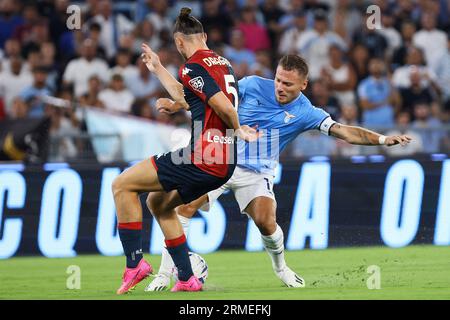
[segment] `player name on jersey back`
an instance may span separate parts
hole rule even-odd
[[[230,62],[226,59],[220,56],[216,57],[208,57],[203,59],[203,62],[209,67],[213,66],[214,65],[227,65],[231,67],[231,66]]]

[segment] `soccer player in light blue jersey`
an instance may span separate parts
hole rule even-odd
[[[287,266],[284,256],[284,236],[282,230],[276,221],[276,202],[273,190],[273,181],[280,152],[301,133],[310,130],[319,130],[324,134],[333,136],[353,144],[364,145],[385,145],[390,146],[398,144],[405,145],[412,139],[407,136],[384,136],[364,128],[340,124],[334,121],[327,112],[312,105],[308,98],[301,92],[306,89],[308,82],[308,67],[304,59],[297,55],[286,55],[279,62],[274,80],[253,76],[245,77],[239,81],[239,101],[238,112],[240,123],[253,127],[258,126],[264,133],[256,143],[238,143],[238,163],[234,173],[228,182],[217,190],[212,191],[189,204],[177,207],[177,212],[186,234],[190,219],[198,209],[208,210],[212,203],[226,190],[232,190],[242,212],[251,217],[260,231],[264,246],[272,261],[273,270],[278,278],[288,287],[304,287],[305,281]],[[159,291],[169,287],[173,264],[169,255],[163,250],[162,261],[158,274],[145,291]],[[157,107],[161,112],[176,112],[181,108],[169,99],[159,99]]]

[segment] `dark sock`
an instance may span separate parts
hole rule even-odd
[[[178,279],[182,281],[187,281],[193,274],[193,273],[189,257],[189,253],[188,249],[185,235],[184,234],[178,238],[169,240],[165,240],[166,245],[167,249],[173,260],[175,265],[178,270]]]
[[[126,266],[129,268],[136,268],[140,261],[143,257],[142,248],[142,222],[134,222],[130,223],[119,223],[118,228],[120,239],[122,243],[123,249],[126,256]]]

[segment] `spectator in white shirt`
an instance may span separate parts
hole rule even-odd
[[[5,104],[5,109],[7,116],[12,117],[13,100],[23,89],[32,85],[33,83],[33,75],[28,71],[24,69],[23,59],[18,55],[16,56],[11,56],[9,59],[9,65],[8,69],[1,72],[0,75],[0,96],[3,96]]]
[[[421,49],[414,47],[409,47],[406,58],[406,64],[403,66],[396,69],[393,74],[392,78],[392,82],[395,87],[400,88],[409,88],[411,85],[411,80],[410,82],[412,72],[418,72],[423,75],[422,80],[422,87],[427,87],[431,84],[434,84],[436,81],[436,76],[432,69],[424,64],[424,60],[423,55]]]
[[[331,29],[333,30],[346,41],[347,44],[350,44],[352,35],[359,29],[362,27],[363,19],[361,12],[358,8],[358,5],[352,0],[341,0],[337,1],[333,0],[328,0],[328,4],[330,5],[329,15],[331,24]]]
[[[132,32],[134,28],[134,23],[121,14],[114,15],[112,10],[111,1],[107,0],[100,0],[97,6],[98,14],[93,17],[90,22],[94,22],[98,23],[101,27],[100,41],[100,45],[105,49],[108,60],[112,58],[116,53],[118,45],[119,40],[122,35]]]
[[[168,1],[150,1],[151,13],[148,14],[146,18],[151,22],[155,29],[157,33],[166,33],[171,31],[173,23],[168,17]]]
[[[101,58],[106,60],[106,50],[102,47],[101,42],[101,26],[97,22],[93,22],[89,24],[89,28],[87,32],[86,33],[86,38],[89,38],[93,40],[97,45],[97,57]]]
[[[329,47],[333,44],[341,45],[341,48],[346,49],[346,45],[343,39],[335,33],[329,30],[326,13],[319,9],[315,14],[314,29],[306,31],[299,41],[299,51],[305,58],[309,64],[310,68],[310,73],[309,77],[313,81],[320,77],[320,73],[323,67],[329,64]]]
[[[283,33],[279,45],[278,49],[278,53],[281,55],[291,54],[296,53],[299,46],[299,42],[301,37],[304,33],[306,29],[307,25],[307,20],[306,11],[301,10],[296,12],[293,16],[294,16],[293,22],[293,26]]]
[[[108,66],[105,61],[96,57],[97,45],[90,39],[85,39],[81,48],[81,57],[70,61],[66,67],[63,77],[64,85],[72,85],[73,83],[75,96],[78,98],[87,92],[89,78],[94,75],[98,75],[103,82],[108,82],[110,73]]]
[[[382,24],[382,28],[376,31],[385,37],[388,46],[386,52],[388,59],[392,57],[395,50],[399,48],[402,44],[402,39],[400,33],[394,27],[394,16],[387,12],[381,15]]]
[[[413,37],[416,32],[416,26],[414,22],[410,20],[405,20],[401,25],[401,41],[402,45],[397,49],[393,53],[391,65],[394,70],[400,66],[404,65],[406,62],[406,57],[409,49],[414,47],[412,41]]]
[[[130,113],[132,105],[134,101],[134,96],[125,86],[123,77],[119,73],[112,76],[110,83],[110,87],[104,90],[99,93],[99,100],[101,100],[105,106],[106,109],[113,111],[121,112],[126,113]]]
[[[138,73],[138,68],[134,65],[131,63],[132,57],[131,51],[129,49],[125,48],[119,48],[117,53],[115,57],[116,64],[111,70],[111,76],[115,74],[121,74],[125,80],[129,78],[135,77]]]
[[[424,51],[425,55],[426,62],[429,67],[434,68],[436,63],[440,57],[444,54],[447,49],[447,37],[444,31],[436,29],[436,25],[437,17],[434,13],[430,12],[424,12],[421,18],[421,23],[422,29],[416,33],[413,37],[413,43]]]
[[[146,99],[150,105],[155,106],[156,104],[156,99],[163,95],[163,89],[159,81],[148,69],[142,59],[138,59],[136,63],[137,65],[138,73],[129,78],[125,78],[125,82],[128,88],[137,99]]]
[[[351,64],[344,60],[344,53],[340,46],[334,44],[330,46],[329,54],[330,56],[330,64],[326,66],[322,69],[322,77],[327,81],[329,86],[333,91],[333,95],[338,99],[341,104],[353,104],[355,101],[355,96],[354,92],[356,88],[356,80],[357,82],[356,74]]]
[[[9,71],[10,69],[10,63],[9,58],[13,56],[17,56],[22,54],[21,53],[22,47],[20,42],[17,39],[11,38],[5,42],[5,45],[3,55],[4,56],[0,61],[0,71]],[[23,68],[29,72],[31,72],[25,61]]]

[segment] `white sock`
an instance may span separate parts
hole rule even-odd
[[[284,256],[284,238],[283,231],[278,224],[276,230],[272,235],[267,236],[261,235],[262,240],[265,248],[271,258],[274,271],[278,272],[282,270],[286,267],[286,264]]]
[[[164,276],[170,277],[172,274],[174,266],[174,263],[166,247],[164,246],[162,251],[161,258],[161,262],[158,273],[159,274],[166,275]]]
[[[190,218],[185,217],[181,215],[177,214],[177,216],[182,226],[184,233],[187,238],[188,235],[188,231],[190,222]]]
[[[172,274],[173,270],[175,266],[173,261],[165,246],[164,246],[162,251],[161,258],[161,262],[158,273],[170,277]],[[183,228],[184,233],[187,237],[189,227],[190,219],[180,215],[177,215],[180,222]]]

